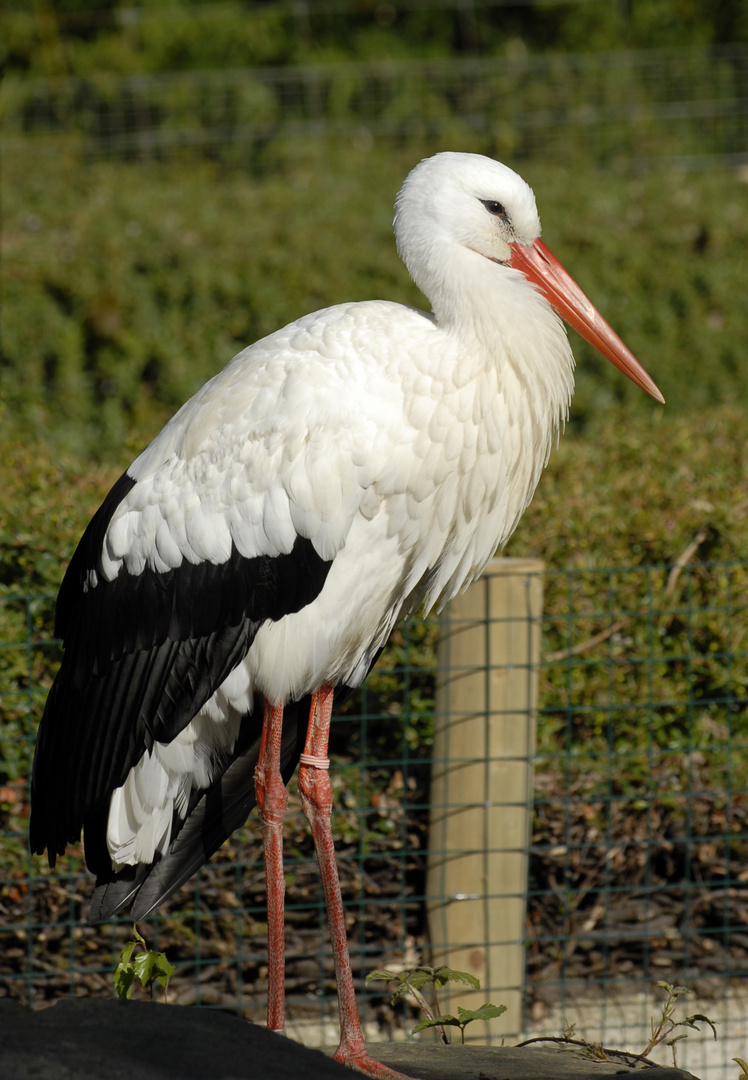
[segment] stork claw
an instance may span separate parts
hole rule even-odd
[[[375,1080],[416,1080],[378,1061],[371,1056],[365,1046],[357,1052],[351,1048],[344,1048],[342,1042],[338,1049],[333,1056],[335,1060],[349,1068],[357,1070],[367,1076],[371,1077]]]

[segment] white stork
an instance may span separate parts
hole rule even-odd
[[[396,623],[419,607],[444,603],[474,580],[511,533],[527,506],[567,413],[573,387],[573,358],[559,314],[659,402],[664,399],[650,378],[543,243],[532,189],[508,167],[476,154],[442,153],[421,162],[408,176],[397,198],[394,226],[399,253],[434,314],[389,302],[346,303],[305,316],[242,351],[184,406],[117,482],[85,532],[60,586],[55,628],[66,648],[39,729],[32,779],[31,847],[51,862],[84,832],[87,865],[97,878],[90,920],[105,921],[131,902],[134,920],[146,916],[203,865],[257,805],[262,825],[268,896],[270,1029],[284,1028],[282,826],[288,781],[300,761],[299,784],[318,855],[329,917],[341,1013],[340,1060],[375,1076],[393,1075],[368,1057],[357,1013],[330,825],[331,791],[326,754],[333,697],[361,685]]]

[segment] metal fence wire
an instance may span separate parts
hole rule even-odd
[[[370,1036],[409,1032],[416,1016],[410,1002],[391,1007],[386,986],[363,983],[368,971],[448,960],[484,966],[483,1001],[519,1003],[517,1017],[478,1035],[559,1034],[572,1023],[578,1037],[640,1052],[649,1037],[649,1018],[658,1013],[657,981],[686,985],[696,993],[682,1016],[701,1012],[718,1023],[716,1044],[708,1027],[678,1044],[678,1064],[709,1078],[746,1050],[748,947],[748,562],[548,571],[500,562],[439,620],[417,621],[396,634],[363,691],[333,723],[335,828],[352,955]],[[62,995],[113,995],[113,965],[133,930],[126,918],[100,928],[85,923],[92,883],[75,848],[51,871],[27,850],[28,784],[34,733],[60,653],[52,634],[53,597],[4,595],[0,597],[0,928],[0,993],[43,1007]],[[266,981],[264,883],[259,835],[252,820],[142,929],[151,948],[164,949],[178,968],[170,986],[170,1001],[229,1009],[262,1022]],[[286,826],[288,987],[291,1032],[311,1043],[333,1042],[335,1032],[334,983],[317,872],[295,789]],[[457,878],[449,882],[444,867],[474,855],[483,884],[474,886],[468,861],[458,863]],[[469,910],[474,903],[467,933],[444,914]],[[464,829],[459,851],[447,837],[445,822]],[[535,792],[528,806],[517,799],[523,783]],[[508,601],[501,590],[508,577],[518,586]]]
[[[273,139],[326,136],[350,138],[442,138],[451,130],[472,131],[489,139],[495,155],[519,161],[537,154],[570,163],[586,160],[629,168],[657,162],[697,168],[748,161],[748,45],[736,44],[707,48],[655,49],[630,52],[410,59],[122,76],[104,72],[84,78],[24,79],[9,75],[4,81],[0,114],[7,152],[42,147],[60,140],[97,156],[164,160],[182,152],[249,167]]]

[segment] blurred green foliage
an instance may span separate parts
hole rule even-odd
[[[44,159],[40,169],[23,153],[6,160],[2,175],[4,219],[1,405],[5,432],[41,437],[57,447],[108,458],[134,430],[145,438],[240,348],[308,311],[346,300],[377,297],[426,306],[396,256],[391,230],[392,203],[403,177],[429,146],[344,145],[322,141],[269,149],[265,176],[252,176],[206,163],[131,165],[91,160],[84,168],[75,152]],[[652,175],[634,178],[567,169],[534,159],[522,170],[536,190],[546,241],[653,375],[667,398],[669,414],[748,400],[748,369],[742,362],[742,343],[748,339],[748,265],[742,254],[748,244],[748,186],[741,172]],[[652,404],[578,338],[573,344],[580,364],[571,421],[578,427],[600,419],[615,405],[625,404],[639,415],[650,415]],[[464,137],[457,145],[480,150],[481,139]]]
[[[745,788],[746,704],[748,697],[748,573],[745,538],[748,515],[748,451],[744,435],[745,413],[731,404],[714,409],[695,409],[680,417],[653,407],[649,415],[632,419],[628,413],[617,409],[585,433],[560,441],[531,505],[505,550],[508,555],[541,557],[551,570],[545,583],[539,750],[552,772],[563,776],[563,788],[585,798],[605,796],[598,809],[603,814],[611,797],[672,799],[684,812],[689,790],[714,788],[718,802]]]
[[[639,415],[622,408],[607,409],[587,431],[562,437],[552,456],[534,498],[504,552],[508,555],[542,557],[552,569],[597,571],[609,567],[627,568],[655,564],[672,564],[702,530],[707,534],[691,556],[692,561],[728,561],[746,558],[745,536],[748,519],[748,445],[745,438],[745,413],[738,402],[707,409],[696,408],[681,415],[646,400]]]
[[[332,172],[301,161],[280,180],[256,181],[237,174],[219,177],[211,166],[137,168],[96,163],[83,171],[76,160],[62,157],[54,162],[54,184],[49,183],[49,172],[30,172],[14,160],[4,172],[6,225],[2,351],[4,427],[44,436],[55,444],[108,456],[134,427],[152,431],[240,348],[299,315],[338,300],[396,294],[395,280],[406,276],[394,254],[390,225],[393,191],[372,206],[371,185],[386,172],[386,158],[371,163],[367,184],[353,170]]]
[[[151,0],[123,5],[111,0],[46,0],[23,8],[12,0],[0,0],[0,61],[8,71],[40,76],[114,71],[124,73],[337,61],[385,55],[439,57],[456,54],[483,54],[515,49],[585,51],[713,44],[748,39],[748,13],[742,0],[639,0],[635,3],[539,3],[527,5],[445,3],[429,6],[407,2],[370,0],[330,0],[308,3],[207,3]]]

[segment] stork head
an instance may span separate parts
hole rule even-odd
[[[471,249],[487,258],[503,263],[510,261],[512,243],[532,244],[540,235],[541,227],[533,191],[521,177],[506,166],[482,155],[444,152],[421,161],[407,177],[397,198],[394,225],[398,252],[411,273],[430,262],[437,244],[451,243]]]
[[[602,354],[657,401],[665,401],[654,382],[571,277],[540,239],[541,227],[533,191],[523,179],[505,165],[480,155],[459,153],[440,153],[419,163],[407,177],[396,201],[394,225],[398,251],[416,284],[431,299],[448,296],[457,287],[455,268],[467,266],[461,255],[468,251],[516,274],[518,270],[561,316]]]

